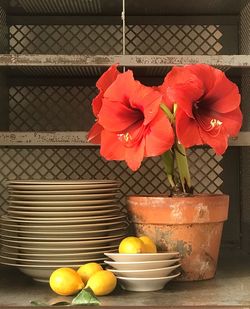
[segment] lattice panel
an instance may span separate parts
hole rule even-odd
[[[0,53],[7,53],[8,51],[8,29],[6,19],[6,14],[3,8],[1,6],[0,8],[0,43],[1,41],[0,48]]]
[[[10,44],[10,52],[20,54],[22,53],[55,54],[121,54],[122,50],[122,30],[120,25],[14,25],[10,27],[10,36],[9,40]]]
[[[110,161],[108,162],[99,157],[99,149],[95,148],[88,149],[84,148],[58,149],[50,149],[46,148],[32,149],[0,148],[0,203],[2,207],[6,207],[7,194],[5,181],[8,179],[108,179],[116,179],[120,181],[121,185],[121,204],[125,207],[125,196],[129,194],[152,193],[166,193],[167,190],[165,176],[163,172],[162,163],[159,157],[146,159],[143,163],[141,168],[137,172],[132,173],[123,162]],[[222,181],[220,176],[222,169],[220,165],[221,161],[221,157],[216,156],[211,149],[197,149],[190,152],[191,172],[193,176],[193,182],[197,192],[221,193],[220,188]]]
[[[37,86],[12,86],[9,90],[9,113],[10,131],[78,131],[82,130],[85,131],[89,130],[94,121],[91,105],[92,98],[96,95],[96,88],[93,86],[84,87],[80,86]]]
[[[44,53],[84,54],[121,54],[122,50],[122,30],[120,25],[14,25],[10,27],[10,53]],[[221,40],[223,34],[218,25],[129,25],[126,29],[126,52],[130,54],[205,54],[212,55],[219,54],[223,48]]]
[[[222,34],[219,26],[215,25],[142,25],[129,25],[126,33],[127,45],[127,52],[130,54],[202,54],[214,55],[219,54],[222,49],[222,45],[220,41]]]

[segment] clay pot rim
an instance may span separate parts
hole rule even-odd
[[[148,197],[153,198],[159,199],[161,198],[178,199],[178,198],[183,199],[183,198],[187,199],[202,198],[200,197],[207,198],[213,198],[224,197],[229,198],[229,195],[227,194],[221,193],[223,194],[214,193],[216,194],[210,193],[200,193],[202,194],[197,193],[196,195],[196,193],[192,195],[178,195],[170,196],[166,194],[131,194],[127,195],[127,198],[133,197],[148,198]]]

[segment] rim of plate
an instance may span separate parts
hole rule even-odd
[[[9,200],[10,199],[7,200],[8,204],[26,205],[30,205],[37,206],[35,205],[46,206],[54,205],[61,206],[65,205],[80,206],[94,206],[110,204],[117,204],[117,199],[94,200],[89,200],[75,201],[77,200],[71,201],[70,200],[64,201],[30,201],[32,200],[28,201],[21,200],[23,201],[13,200]]]
[[[166,267],[159,268],[153,269],[137,270],[120,270],[116,269],[106,268],[106,270],[108,270],[112,272],[117,273],[121,272],[122,273],[129,273],[127,274],[135,272],[151,273],[155,271],[165,270],[169,270],[177,268],[181,266],[181,264],[175,264],[177,265],[173,265]]]
[[[151,264],[153,263],[160,264],[165,262],[174,260],[175,259],[172,259],[168,260],[158,260],[148,261],[144,261],[128,262],[117,262],[109,260],[105,260],[104,262],[111,265],[112,267],[112,263],[114,265],[126,265],[131,264],[136,265]]]
[[[150,256],[154,256],[165,255],[167,256],[168,255],[177,255],[181,254],[177,251],[170,252],[169,250],[169,252],[165,252],[149,253],[140,253],[140,256],[148,256],[146,257]],[[118,253],[113,253],[110,255],[117,256],[122,256],[131,257],[135,256],[134,254]],[[127,262],[122,262],[125,263]]]
[[[56,184],[79,184],[102,183],[117,183],[119,182],[115,180],[103,179],[86,179],[68,180],[61,180],[57,179],[49,180],[40,179],[40,180],[31,179],[27,180],[16,179],[12,180],[7,180],[6,183],[9,184]]]
[[[21,210],[28,211],[26,210],[35,211],[33,210],[40,211],[49,211],[47,210],[54,211],[69,211],[67,212],[74,211],[89,211],[94,210],[92,211],[103,210],[110,210],[114,209],[119,210],[121,209],[121,206],[117,205],[113,205],[87,206],[69,206],[71,207],[59,206],[52,207],[46,206],[15,206],[9,205],[7,209],[10,210],[18,211]]]
[[[21,247],[10,245],[9,245],[2,243],[1,245],[4,247],[19,250],[25,250],[30,251],[28,250],[35,251],[39,251],[37,252],[44,251],[63,251],[63,252],[67,251],[71,252],[72,250],[73,252],[75,251],[76,253],[81,250],[85,250],[83,252],[87,251],[89,252],[93,252],[90,250],[97,249],[99,250],[104,249],[102,250],[111,249],[109,248],[117,249],[118,248],[118,244],[112,245],[100,246],[96,247],[78,248],[80,247],[74,248],[43,248],[25,247]]]
[[[128,281],[132,280],[137,281],[142,281],[146,280],[151,281],[149,280],[154,281],[158,281],[156,280],[160,281],[161,280],[174,278],[180,275],[182,273],[180,272],[176,273],[178,274],[174,274],[170,276],[161,277],[153,278],[149,278],[145,277],[141,278],[135,277],[128,277],[116,276],[118,280],[119,279]]]
[[[112,188],[99,188],[97,192],[97,189],[91,189],[87,188],[84,190],[85,189],[59,190],[17,190],[9,188],[8,187],[8,192],[12,194],[31,195],[55,195],[68,194],[70,195],[75,194],[80,195],[78,194],[99,193],[105,193],[109,192],[111,193],[119,191],[119,189],[118,187]]]
[[[37,268],[42,269],[40,268],[51,269],[55,269],[61,267],[68,267],[68,265],[56,265],[56,264],[52,266],[53,265],[32,265],[26,264],[10,263],[6,262],[2,260],[1,259],[0,263],[4,265],[20,267],[21,268]],[[82,266],[82,262],[81,264],[71,265],[70,266],[70,267],[77,268],[81,266]],[[102,265],[105,263],[99,263]],[[87,261],[89,261],[88,259]]]
[[[56,263],[60,264],[60,260],[43,260],[23,259],[17,258],[7,257],[1,254],[0,255],[0,259],[4,259],[12,261],[17,261],[31,263],[49,263]],[[79,259],[81,260],[61,260],[62,263],[78,263],[90,261],[103,261],[103,258],[99,257],[101,258]]]

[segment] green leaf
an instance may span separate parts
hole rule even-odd
[[[175,153],[177,167],[179,172],[180,179],[182,186],[182,188],[184,193],[191,193],[192,191],[191,177],[190,176],[187,158],[185,149],[183,145],[177,142],[174,149]]]
[[[175,186],[174,179],[173,181],[174,167],[174,159],[173,152],[171,150],[167,150],[162,156],[163,161],[164,165],[165,172],[167,176],[169,182],[172,188],[176,187]]]
[[[30,301],[30,304],[34,306],[48,306],[48,304],[44,302],[33,300],[34,301]]]
[[[93,292],[90,288],[86,288],[79,292],[78,294],[72,301],[72,305],[100,305],[100,302],[96,297]]]
[[[61,301],[51,304],[51,306],[70,306],[71,304],[71,303],[64,301]]]

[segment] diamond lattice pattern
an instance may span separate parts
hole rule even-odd
[[[10,52],[19,54],[22,53],[39,53],[43,54],[47,53],[58,54],[56,53],[67,54],[122,54],[122,29],[120,25],[14,25],[10,27]],[[221,44],[222,33],[219,25],[128,25],[126,29],[126,54],[205,54],[212,55],[222,53],[222,42]]]
[[[154,193],[167,193],[166,182],[162,167],[162,163],[159,157],[146,159],[143,163],[141,168],[137,172],[132,173],[123,162],[111,161],[108,162],[100,158],[99,148],[74,148],[64,149],[58,148],[52,149],[48,148],[26,149],[11,148],[13,149],[0,148],[0,168],[1,172],[0,177],[0,204],[5,209],[7,196],[6,185],[6,179],[106,179],[116,179],[120,181],[121,185],[121,204],[125,207],[126,201],[125,197],[127,194]],[[221,193],[220,188],[222,182],[221,175],[222,169],[220,165],[222,158],[214,154],[211,149],[204,148],[191,150],[189,155],[191,166],[191,173],[193,176],[193,183],[197,192]]]
[[[21,86],[11,86],[9,92],[9,107],[10,131],[77,131],[81,130],[85,131],[89,130],[94,121],[91,105],[92,98],[96,95],[96,86],[90,86],[29,86],[25,87]]]

